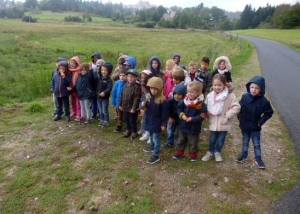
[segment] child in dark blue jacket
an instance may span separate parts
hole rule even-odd
[[[140,105],[145,108],[144,126],[146,131],[149,131],[150,135],[150,146],[144,149],[145,152],[152,152],[152,157],[146,162],[150,164],[154,164],[160,160],[159,157],[161,143],[160,140],[160,132],[166,129],[167,125],[168,117],[168,104],[163,94],[163,80],[158,77],[151,77],[148,82],[147,85],[149,93],[146,96],[146,100]]]
[[[71,75],[69,74],[68,67],[68,62],[64,61],[61,61],[58,65],[57,72],[53,74],[51,85],[51,89],[55,96],[57,100],[58,105],[57,106],[57,110],[56,115],[53,120],[56,121],[60,120],[62,115],[62,109],[64,105],[64,110],[66,118],[66,121],[69,122],[71,121],[70,116],[70,111],[69,96],[68,87],[70,87],[71,79]]]
[[[257,167],[264,170],[265,165],[262,159],[260,141],[261,131],[261,127],[267,120],[271,118],[273,114],[273,110],[270,103],[264,95],[265,93],[265,79],[260,76],[254,76],[246,85],[247,91],[242,97],[240,101],[241,109],[240,113],[238,114],[238,118],[240,122],[240,127],[242,132],[243,138],[241,155],[235,161],[241,163],[246,159],[248,155],[249,142],[251,137],[254,146],[254,150]]]
[[[203,101],[204,97],[202,93],[202,84],[198,81],[193,81],[188,84],[187,89],[187,94],[183,100],[178,103],[177,111],[179,116],[179,135],[178,140],[176,146],[175,154],[173,155],[173,159],[177,160],[184,155],[185,148],[189,143],[189,157],[192,162],[196,161],[199,149],[198,147],[199,135],[201,131],[202,121],[207,118],[207,109],[206,105]]]

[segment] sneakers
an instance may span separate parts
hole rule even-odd
[[[151,144],[151,140],[149,139],[147,142],[147,144]]]
[[[75,121],[80,122],[81,120],[81,118],[77,116],[76,115]]]
[[[263,161],[260,159],[256,159],[256,162],[255,162],[258,167],[258,168],[263,169],[265,169],[265,165]]]
[[[133,140],[136,138],[137,135],[138,134],[133,132],[130,137],[132,141]]]
[[[191,163],[192,162],[196,162],[197,160],[197,158],[190,158]]]
[[[215,158],[215,161],[218,162],[222,162],[223,160],[219,152],[215,152],[214,154]]]
[[[243,154],[241,154],[241,155],[237,157],[236,162],[241,163],[242,163],[247,159],[247,155]]]
[[[117,126],[117,128],[113,131],[116,133],[120,133],[122,131],[122,127],[121,126]]]
[[[175,160],[179,160],[180,156],[181,155],[175,154],[173,154],[173,159]]]
[[[159,157],[156,156],[152,156],[147,162],[149,164],[154,164],[160,161]]]
[[[131,136],[131,131],[130,130],[126,130],[126,131],[123,136],[125,138],[127,138]]]
[[[139,135],[143,135],[144,131],[145,130],[140,129],[137,133]]]
[[[139,138],[141,141],[145,141],[149,140],[150,135],[149,137],[148,133],[145,132],[142,136],[143,137]]]
[[[104,121],[102,125],[103,127],[108,126],[109,126],[109,122],[108,121]]]
[[[105,121],[101,120],[100,121],[98,125],[100,127],[102,127],[104,122]]]
[[[61,116],[56,115],[53,119],[53,121],[57,121],[61,119]]]
[[[145,152],[152,152],[153,150],[150,146],[148,147],[146,147],[142,150]]]
[[[203,161],[207,161],[211,159],[213,156],[213,154],[212,153],[208,151],[205,156],[203,156],[201,160]]]
[[[166,143],[162,146],[165,148],[170,148],[174,146],[174,143]]]
[[[95,119],[97,116],[97,114],[93,114],[92,117],[92,119]]]
[[[91,124],[91,119],[87,119],[84,123],[86,125]]]

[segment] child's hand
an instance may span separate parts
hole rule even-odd
[[[168,123],[170,125],[174,124],[175,122],[176,121],[172,118],[169,118]]]
[[[123,110],[122,106],[119,106],[119,108],[122,112]]]
[[[130,113],[135,113],[136,111],[132,109],[131,108]]]
[[[67,90],[70,91],[73,89],[71,87],[67,87]]]
[[[184,114],[182,117],[182,120],[186,121],[187,119],[187,118]]]
[[[102,91],[99,95],[100,97],[104,97],[105,95],[104,91],[103,93]]]
[[[186,120],[186,122],[192,122],[192,117],[188,117]]]
[[[142,109],[140,109],[140,116],[144,116],[145,111]]]
[[[165,126],[161,126],[161,130],[163,131],[167,128]]]

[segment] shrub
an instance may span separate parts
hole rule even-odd
[[[23,16],[22,21],[24,22],[28,22],[33,23],[37,22],[37,19],[33,18],[30,16]]]
[[[83,19],[78,16],[68,16],[64,18],[64,21],[67,22],[83,22]]]
[[[30,103],[29,104],[26,108],[26,111],[33,113],[37,113],[44,112],[46,108],[44,104],[40,103],[40,102],[35,101]]]

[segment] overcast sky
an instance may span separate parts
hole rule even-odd
[[[211,8],[212,6],[216,6],[221,9],[225,9],[227,11],[233,11],[231,12],[239,11],[243,11],[245,7],[247,4],[251,4],[253,9],[254,8],[263,7],[268,3],[273,6],[275,6],[283,3],[290,4],[295,4],[296,2],[300,2],[300,0],[145,0],[152,4],[157,6],[161,5],[165,7],[170,7],[175,5],[181,7],[185,8],[186,7],[193,7],[198,5],[202,2],[203,3],[205,7],[207,7]],[[125,5],[131,4],[135,4],[139,2],[139,0],[102,0],[103,3],[109,2],[109,1],[113,3],[118,3],[122,2],[124,6]]]

